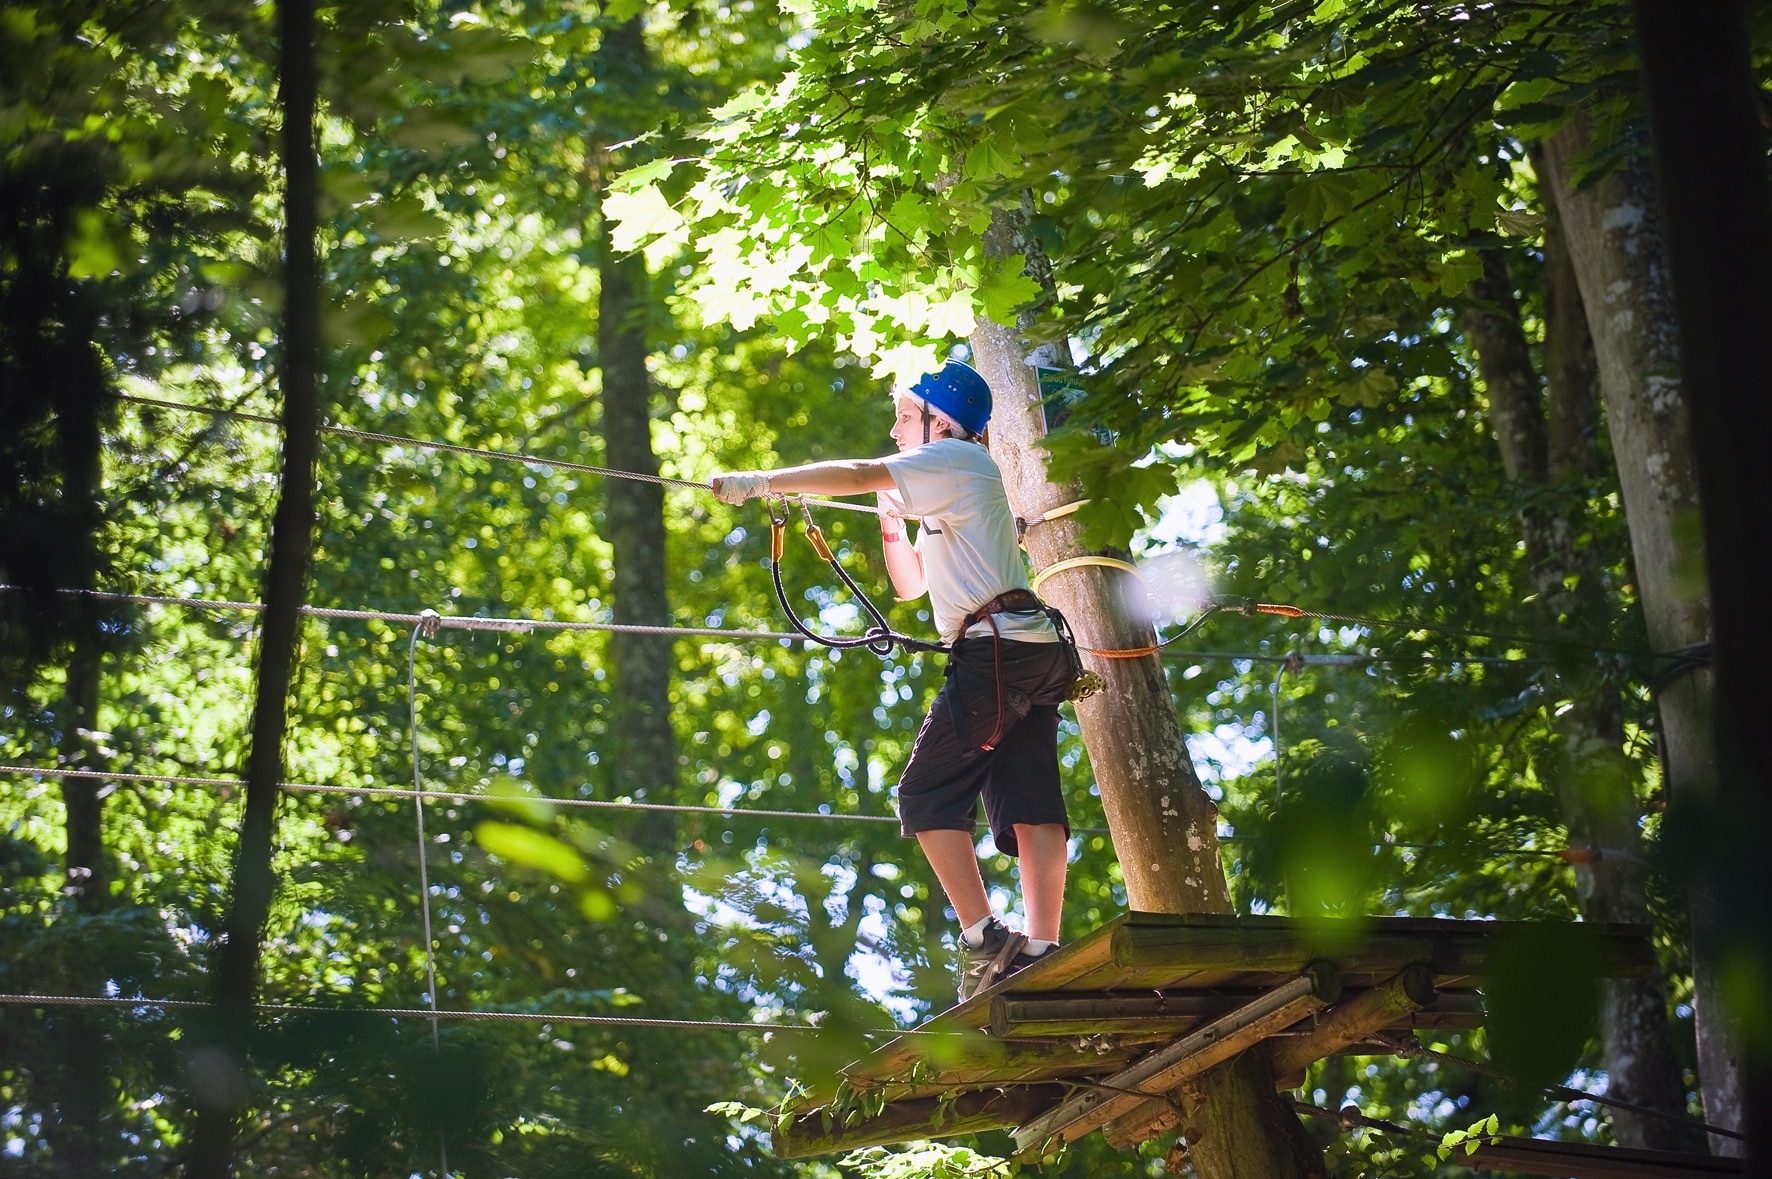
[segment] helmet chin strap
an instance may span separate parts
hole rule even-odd
[[[922,439],[923,444],[927,445],[931,439],[931,431],[932,415],[926,403],[921,403]]]

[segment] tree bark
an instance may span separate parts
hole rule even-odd
[[[84,913],[98,913],[109,906],[111,898],[103,847],[101,783],[95,779],[68,779],[62,781],[67,849],[64,868],[66,893]],[[102,652],[96,624],[88,624],[78,636],[67,671],[62,740],[65,758],[86,769],[102,769],[94,734],[98,728]]]
[[[1216,837],[1216,810],[1194,773],[1160,661],[1157,657],[1108,659],[1086,654],[1084,661],[1106,681],[1106,689],[1075,706],[1121,868],[1130,909],[1162,913],[1229,912],[1231,907]],[[1189,1112],[1189,1141],[1201,1179],[1298,1179],[1323,1170],[1321,1153],[1275,1090],[1263,1056],[1247,1053],[1202,1075],[1179,1095]],[[1002,471],[1011,509],[1024,520],[1080,499],[1078,487],[1050,482],[1043,446],[1046,422],[1034,367],[1069,367],[1051,344],[1031,349],[1021,333],[1031,326],[1030,315],[1015,330],[980,318],[971,338],[974,362],[993,390],[990,451]],[[1116,569],[1084,566],[1058,573],[1041,586],[1042,597],[1065,613],[1084,648],[1123,650],[1155,643],[1150,617],[1135,607],[1127,575]],[[1025,216],[998,212],[985,239],[994,258],[1025,257],[1030,274],[1050,289],[1050,273],[1037,242],[1027,233]],[[1035,570],[1088,553],[1072,514],[1030,526],[1024,539]]]
[[[247,1053],[258,984],[262,935],[273,891],[272,849],[279,784],[284,778],[284,745],[315,518],[314,475],[318,444],[319,409],[317,388],[319,281],[316,259],[316,191],[314,16],[311,0],[278,0],[280,88],[285,186],[284,321],[280,381],[283,403],[283,465],[278,504],[273,517],[257,658],[255,696],[245,783],[245,806],[233,870],[232,903],[213,972],[214,1021],[210,1036],[190,1057],[191,1091],[198,1111],[189,1170],[192,1179],[222,1179],[230,1173],[236,1128],[247,1101]]]
[[[1697,5],[1639,0],[1634,5],[1642,81],[1650,117],[1680,335],[1683,370],[1704,501],[1704,529],[1715,633],[1717,789],[1714,801],[1698,799],[1698,826],[1705,852],[1694,893],[1729,897],[1727,912],[1704,911],[1704,938],[1756,981],[1736,1000],[1765,1009],[1772,970],[1767,930],[1772,927],[1772,875],[1767,866],[1766,836],[1772,825],[1772,785],[1755,734],[1764,722],[1758,662],[1772,645],[1772,624],[1760,599],[1772,574],[1772,504],[1758,472],[1772,424],[1767,395],[1772,386],[1772,298],[1765,283],[1772,268],[1772,202],[1766,174],[1766,142],[1744,8],[1738,1]],[[1772,1152],[1772,1049],[1761,1036],[1748,1058],[1745,1091],[1727,1087],[1722,1076],[1733,1062],[1719,1036],[1707,978],[1699,1040],[1708,1120],[1746,1129],[1757,1174],[1767,1173]]]
[[[608,466],[655,476],[659,468],[650,435],[652,390],[647,364],[650,282],[643,258],[635,254],[617,258],[609,246],[608,227],[599,220],[600,287],[597,336],[602,376],[602,429]],[[675,801],[677,762],[670,699],[672,644],[670,636],[612,634],[609,649],[613,678],[613,780],[618,793],[655,802]],[[633,480],[606,480],[608,537],[614,553],[612,583],[614,622],[626,625],[669,625],[672,619],[666,584],[664,498],[662,486]],[[644,76],[649,69],[641,19],[636,17],[605,33],[597,69],[599,78]],[[640,845],[663,853],[674,846],[675,825],[671,815],[651,813],[639,822],[633,836]],[[606,167],[606,159],[599,165],[598,190]]]
[[[1590,128],[1583,114],[1543,144],[1544,181],[1556,204],[1586,311],[1632,544],[1637,584],[1650,643],[1657,652],[1675,652],[1709,642],[1711,622],[1699,517],[1699,487],[1659,211],[1646,158],[1640,150],[1600,180],[1576,192],[1574,170],[1590,147]],[[1657,696],[1663,773],[1675,805],[1712,799],[1717,771],[1712,730],[1713,678],[1709,667],[1699,667],[1662,684]],[[1694,892],[1690,912],[1701,1087],[1707,1120],[1734,1129],[1740,1120],[1739,1065],[1717,1003],[1718,967],[1706,901]]]
[[[1472,289],[1462,324],[1476,351],[1504,469],[1512,482],[1537,491],[1535,504],[1520,514],[1538,622],[1549,632],[1602,609],[1595,555],[1576,546],[1586,508],[1580,499],[1554,502],[1550,454],[1554,448],[1560,465],[1594,466],[1579,441],[1596,437],[1595,423],[1580,420],[1582,409],[1598,414],[1592,393],[1570,383],[1586,376],[1577,362],[1586,325],[1558,319],[1572,309],[1565,290],[1560,305],[1555,291],[1547,309],[1546,354],[1561,359],[1545,405],[1504,254],[1483,250],[1484,274]],[[1559,651],[1560,694],[1574,703],[1561,717],[1549,770],[1555,777],[1571,846],[1637,849],[1639,811],[1628,765],[1620,752],[1624,739],[1614,678],[1579,652]],[[1622,1146],[1667,1150],[1694,1149],[1698,1141],[1683,1122],[1686,1095],[1667,1020],[1664,982],[1658,974],[1642,980],[1605,980],[1602,984],[1602,1042],[1610,1096],[1674,1116],[1659,1119],[1616,1108],[1611,1113],[1615,1137]],[[1650,920],[1640,860],[1611,857],[1575,868],[1579,903],[1585,920],[1647,924]],[[1552,447],[1547,417],[1559,423],[1557,445]],[[1547,259],[1567,253],[1547,244]]]

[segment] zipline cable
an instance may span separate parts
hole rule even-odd
[[[667,625],[622,624],[522,618],[495,618],[443,615],[431,610],[415,613],[304,606],[298,612],[311,617],[339,620],[369,620],[411,625],[426,621],[429,614],[439,629],[525,633],[531,631],[580,631],[783,642],[798,642],[802,636],[787,632]],[[60,588],[59,593],[135,604],[176,606],[202,610],[258,613],[263,611],[263,603]],[[17,591],[23,587],[0,584],[0,591]]]
[[[517,633],[536,631],[570,631],[621,633],[789,643],[803,641],[808,637],[802,633],[672,625],[621,624],[532,618],[463,616],[436,614],[439,629]],[[59,589],[58,593],[133,604],[171,606],[211,611],[262,612],[262,603],[165,595],[154,595],[78,589]],[[302,606],[299,612],[320,619],[381,621],[410,626],[425,620],[425,613]],[[1163,652],[1168,658],[1283,663],[1295,656],[1287,654],[1180,649]],[[1417,662],[1378,654],[1303,655],[1304,665],[1323,666]],[[1464,663],[1488,665],[1539,665],[1544,660],[1463,654],[1446,655],[1420,655],[1421,663]],[[1157,646],[1162,647],[1196,629],[1197,621]],[[0,584],[0,592],[17,591],[24,587]]]
[[[403,1019],[525,1022],[666,1029],[823,1033],[843,1031],[870,1037],[935,1036],[958,1037],[966,1033],[923,1029],[846,1029],[836,1025],[765,1023],[730,1020],[699,1020],[550,1013],[381,1007],[334,1007],[316,1003],[300,1004],[257,1003],[254,1010],[280,1015],[348,1015]],[[37,994],[0,994],[0,1006],[47,1007],[102,1007],[132,1009],[151,1007],[172,1010],[211,1009],[211,1002],[198,1000],[163,1000],[114,996],[84,996]]]
[[[709,483],[538,457],[515,452],[495,450],[386,434],[323,423],[318,427],[322,433],[397,446],[404,446],[574,472],[702,491],[712,491]],[[167,409],[280,426],[280,420],[271,416],[224,408],[169,401],[134,395],[119,395],[121,401]],[[820,506],[876,515],[880,514],[878,507],[825,498],[808,497],[807,502]]]
[[[1708,665],[1709,655],[1703,644],[1677,652],[1643,651],[1591,643],[1584,640],[1461,627],[1415,619],[1389,619],[1226,598],[1212,605],[1201,617],[1170,639],[1153,645],[1157,650],[1194,629],[1214,612],[1270,613],[1369,628],[1417,630],[1530,645],[1558,645],[1631,658],[1669,661],[1671,676]],[[366,431],[325,423],[319,430],[343,437],[557,469],[710,492],[708,483],[507,452]],[[119,400],[153,407],[279,425],[281,421],[268,415],[125,394]],[[1136,567],[1113,558],[1087,557],[1060,562],[1036,575],[1037,581],[1068,568],[1109,563],[1137,573]],[[800,496],[800,503],[878,515],[879,507],[820,497]],[[1151,654],[1154,648],[1139,648],[1126,651],[1090,650],[1098,656],[1128,658]],[[1049,513],[1035,524],[1060,513]]]

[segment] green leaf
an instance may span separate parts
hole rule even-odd
[[[603,198],[603,213],[615,224],[611,236],[611,246],[618,251],[627,253],[651,238],[684,230],[684,219],[669,203],[656,183],[650,183],[631,191],[612,191]]]
[[[975,292],[978,311],[985,317],[999,324],[1013,323],[1021,309],[1041,296],[1043,292],[1038,283],[1024,272],[1025,260],[1019,255],[1015,255],[989,271]]]
[[[488,820],[477,825],[474,832],[476,842],[489,853],[507,861],[537,870],[569,883],[579,883],[588,879],[588,873],[578,853],[570,846],[557,839],[528,827]]]
[[[681,160],[671,158],[659,158],[622,171],[609,183],[610,192],[631,192],[644,187],[656,185],[668,179]]]
[[[75,214],[73,228],[66,245],[70,276],[76,278],[104,277],[122,268],[124,255],[111,218],[98,209],[84,209]]]

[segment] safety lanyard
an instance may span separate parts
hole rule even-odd
[[[946,645],[915,638],[893,631],[888,621],[842,566],[802,500],[799,505],[805,520],[805,533],[814,550],[829,564],[834,573],[873,622],[863,635],[850,637],[822,635],[800,619],[790,602],[783,583],[782,563],[789,512],[786,497],[770,496],[768,505],[771,519],[771,568],[773,585],[780,606],[795,630],[807,638],[826,647],[840,650],[866,648],[882,656],[890,656],[896,647],[911,651],[946,653]]]

